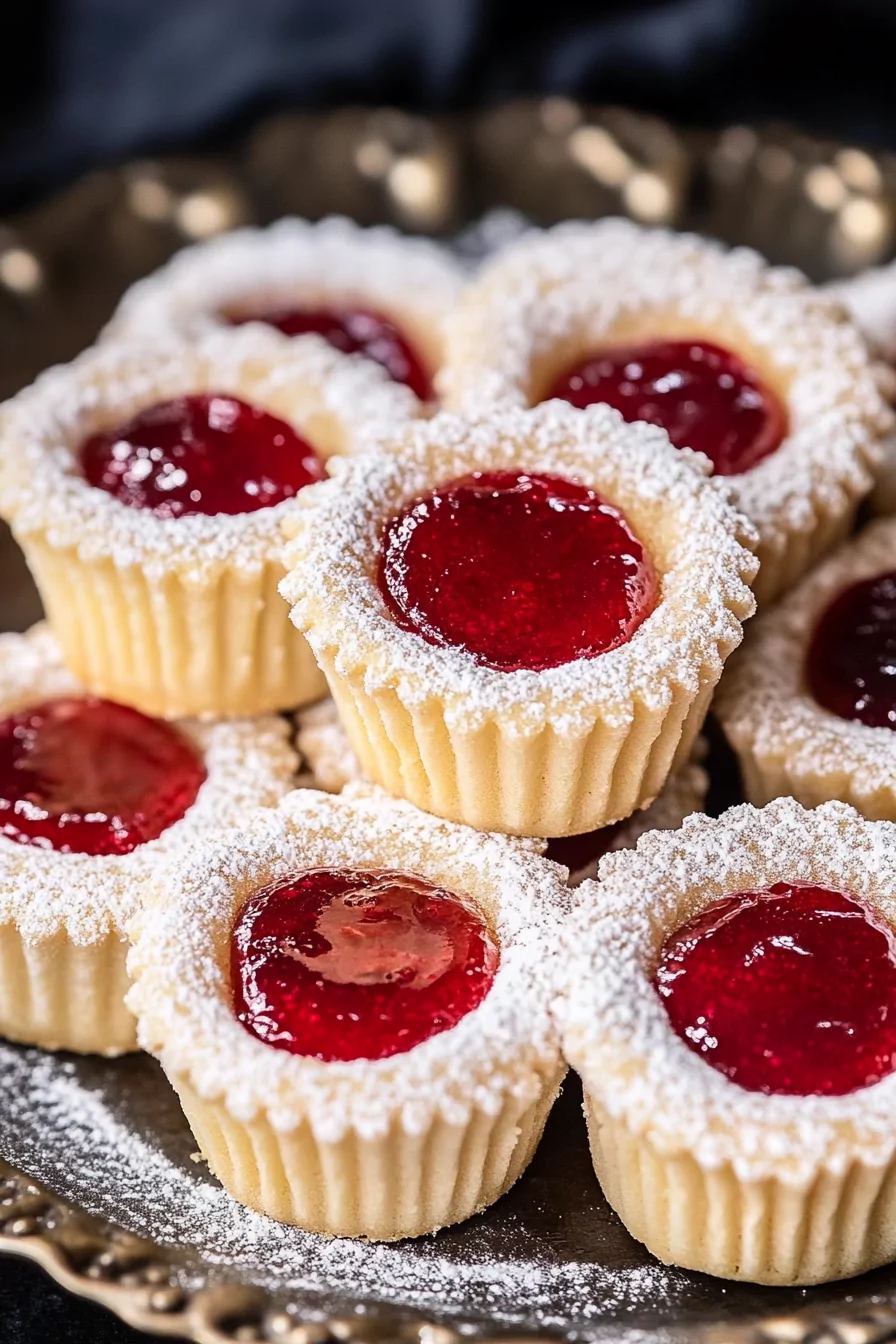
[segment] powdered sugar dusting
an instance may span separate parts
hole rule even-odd
[[[334,793],[362,779],[361,767],[351,747],[334,701],[329,698],[295,714],[297,729],[296,740],[299,751],[317,787]],[[706,752],[705,740],[699,739],[691,759],[667,781],[662,793],[650,806],[634,814],[615,829],[608,850],[633,847],[642,833],[652,829],[671,829],[680,825],[685,816],[702,809],[709,784],[707,772],[700,763]],[[585,867],[570,874],[570,884],[576,885],[596,875],[597,863],[597,858]]]
[[[378,426],[402,424],[422,409],[409,389],[395,383],[374,362],[340,353],[313,334],[285,342],[257,323],[240,328],[217,330],[187,343],[157,334],[155,340],[102,346],[87,351],[69,365],[50,369],[5,406],[0,429],[0,510],[19,538],[46,533],[54,547],[75,549],[83,560],[110,559],[120,568],[136,565],[158,580],[177,572],[185,582],[201,586],[227,569],[250,575],[280,557],[280,524],[295,507],[295,499],[246,514],[160,518],[148,510],[130,508],[104,490],[90,486],[80,472],[76,451],[88,433],[117,424],[154,402],[196,392],[230,392],[283,418],[323,454],[358,451]]]
[[[839,281],[826,286],[826,291],[845,305],[862,331],[885,358],[891,361],[896,360],[896,262],[885,266],[873,268],[847,280]]]
[[[281,717],[265,716],[252,720],[217,722],[182,721],[175,726],[193,741],[203,757],[208,774],[188,812],[159,836],[124,855],[95,856],[63,853],[21,844],[0,836],[0,923],[13,922],[25,942],[38,942],[64,929],[72,941],[83,946],[99,940],[112,930],[122,935],[161,863],[205,831],[238,824],[248,810],[275,803],[290,789],[298,761],[289,743],[288,725]],[[82,688],[64,666],[59,648],[48,627],[40,623],[25,635],[0,634],[0,717],[46,698],[79,693]]]
[[[244,819],[240,830],[206,840],[172,866],[158,885],[155,902],[132,922],[128,969],[136,983],[127,1000],[138,1019],[140,1044],[159,1057],[170,1076],[187,1076],[204,1099],[223,1100],[235,1118],[248,1121],[261,1111],[279,1131],[290,1132],[306,1118],[320,1142],[337,1142],[349,1127],[364,1137],[380,1137],[397,1118],[409,1133],[422,1133],[436,1115],[463,1124],[475,1107],[495,1115],[507,1095],[534,1100],[561,1068],[557,1038],[548,1007],[557,985],[560,932],[569,902],[562,869],[513,841],[443,822],[372,789],[347,799],[300,789],[283,800],[279,812],[258,812]],[[452,1028],[403,1053],[383,1059],[328,1063],[272,1049],[246,1032],[233,1015],[225,951],[236,912],[251,891],[306,867],[394,867],[421,875],[475,901],[494,926],[502,956],[492,987],[482,1003]]]
[[[331,217],[316,223],[286,217],[266,228],[243,228],[182,250],[154,274],[137,282],[125,295],[104,334],[105,339],[172,333],[193,337],[222,327],[222,312],[245,305],[263,309],[268,303],[281,309],[293,303],[362,302],[381,312],[410,322],[412,335],[425,334],[428,347],[441,345],[439,333],[443,319],[456,302],[463,274],[448,250],[420,237],[407,237],[388,227],[363,228],[344,217]]]
[[[841,1098],[766,1095],[743,1090],[694,1054],[675,1034],[650,980],[665,936],[723,894],[766,887],[777,882],[813,882],[851,893],[875,907],[889,923],[896,923],[896,824],[866,821],[843,803],[827,803],[810,812],[791,799],[779,799],[762,809],[743,804],[714,819],[692,815],[678,831],[653,832],[640,838],[636,849],[607,856],[600,863],[599,882],[580,887],[581,903],[571,929],[566,993],[558,1006],[567,1057],[603,1108],[666,1155],[687,1152],[709,1170],[729,1163],[740,1181],[775,1179],[802,1187],[824,1169],[840,1175],[855,1161],[877,1166],[890,1162],[896,1150],[893,1116],[896,1099],[896,1075]]]
[[[743,648],[735,655],[721,683],[714,708],[733,745],[796,779],[805,779],[837,796],[847,786],[851,801],[865,800],[862,807],[879,816],[882,802],[896,813],[896,734],[889,730],[836,716],[816,702],[806,687],[803,668],[812,634],[819,617],[837,594],[858,581],[896,568],[896,519],[886,519],[869,526],[856,540],[842,547],[771,611],[760,616],[750,628]]]
[[[339,717],[337,708],[332,698],[327,698],[295,714],[296,742],[301,758],[315,779],[318,787],[328,792],[339,793],[348,782],[362,779],[362,771]]]
[[[622,219],[587,224],[568,222],[546,231],[531,231],[487,262],[447,326],[446,364],[439,381],[445,403],[456,409],[529,405],[534,368],[563,350],[566,360],[608,341],[647,335],[697,331],[744,350],[785,400],[790,430],[778,450],[732,483],[738,505],[758,526],[764,547],[780,552],[791,535],[814,531],[818,515],[840,514],[870,487],[881,458],[881,441],[894,425],[863,341],[838,304],[815,289],[795,270],[768,267],[759,255],[742,247],[731,251],[700,237],[641,227]]]
[[[377,441],[378,454],[333,462],[333,479],[305,489],[287,529],[292,538],[284,555],[290,571],[280,590],[293,605],[292,618],[322,662],[332,654],[340,674],[363,673],[367,689],[393,688],[406,705],[440,699],[448,726],[470,733],[500,715],[504,731],[526,736],[549,724],[560,734],[586,733],[599,718],[618,724],[630,723],[636,701],[652,708],[667,708],[675,688],[684,688],[690,697],[718,679],[725,656],[741,639],[741,623],[755,605],[746,585],[755,573],[755,560],[746,548],[754,538],[748,523],[731,507],[721,481],[707,479],[705,458],[673,450],[664,432],[646,424],[628,425],[607,405],[578,411],[557,401],[529,410],[509,410],[474,420],[443,413]],[[383,522],[408,501],[441,483],[477,470],[512,469],[551,472],[585,482],[618,506],[649,550],[661,576],[661,600],[627,643],[594,659],[582,659],[540,672],[500,672],[477,663],[465,649],[435,647],[393,623],[371,574]]]
[[[462,1242],[454,1232],[395,1245],[322,1238],[256,1214],[229,1198],[203,1165],[189,1161],[191,1142],[184,1122],[175,1121],[176,1103],[161,1075],[148,1077],[149,1064],[135,1059],[122,1066],[73,1061],[0,1044],[0,1056],[9,1102],[0,1121],[4,1154],[81,1204],[163,1244],[184,1249],[181,1281],[190,1286],[198,1276],[254,1282],[301,1305],[303,1316],[345,1311],[346,1300],[394,1305],[408,1311],[586,1333],[589,1339],[600,1337],[607,1321],[614,1344],[629,1337],[624,1322],[648,1313],[674,1319],[671,1301],[689,1286],[687,1274],[657,1264],[611,1225],[612,1267],[575,1254],[538,1235],[502,1201],[486,1217],[465,1224]],[[583,1212],[587,1218],[598,1195],[583,1152]],[[650,1331],[651,1344],[664,1337]]]

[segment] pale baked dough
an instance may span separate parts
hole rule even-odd
[[[275,1218],[326,1234],[388,1240],[417,1235],[463,1220],[494,1202],[519,1177],[533,1155],[565,1071],[549,1006],[558,984],[560,932],[570,899],[560,870],[517,843],[438,821],[377,791],[342,798],[302,789],[284,799],[278,812],[255,813],[236,831],[199,845],[168,873],[154,903],[131,927],[135,945],[127,965],[136,982],[127,1000],[140,1019],[140,1044],[157,1055],[176,1090],[204,1156],[227,1190],[237,1199]],[[500,944],[500,965],[486,998],[454,1026],[406,1051],[383,1059],[327,1063],[272,1047],[248,1032],[233,1014],[228,949],[235,916],[251,893],[268,883],[314,867],[384,867],[418,874],[473,901],[489,921]]]

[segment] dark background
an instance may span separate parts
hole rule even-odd
[[[654,112],[693,127],[786,122],[822,135],[896,150],[896,0],[542,0],[537,6],[503,0],[57,0],[0,0],[0,212],[17,210],[92,168],[144,154],[226,147],[264,115],[283,109],[389,104],[422,111],[451,111],[493,105],[508,97],[557,93]],[[26,1262],[0,1259],[0,1343],[8,1344],[128,1344],[141,1338],[101,1310],[69,1298]]]
[[[0,205],[13,205],[92,166],[141,153],[225,143],[264,113],[283,107],[389,103],[435,111],[486,105],[517,95],[563,92],[598,102],[619,102],[700,126],[784,119],[834,137],[896,147],[896,4],[887,0],[538,0],[255,0],[3,0],[0,17]]]

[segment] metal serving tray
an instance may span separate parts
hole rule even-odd
[[[724,1282],[662,1266],[628,1235],[603,1199],[591,1171],[577,1081],[568,1080],[534,1162],[515,1188],[484,1215],[433,1237],[387,1247],[323,1240],[251,1214],[229,1199],[202,1163],[173,1093],[155,1062],[141,1055],[110,1062],[40,1052],[0,1043],[0,1250],[31,1257],[72,1291],[100,1301],[135,1326],[205,1342],[266,1341],[270,1344],[396,1340],[432,1344],[535,1334],[636,1343],[695,1340],[708,1344],[871,1344],[896,1337],[896,1266],[846,1283],[806,1290],[762,1288]],[[9,394],[49,363],[69,357],[91,340],[125,286],[185,243],[236,225],[292,212],[314,217],[333,211],[453,238],[471,259],[517,228],[521,215],[543,224],[570,216],[626,213],[645,222],[693,228],[760,248],[774,260],[797,263],[820,279],[884,260],[893,248],[896,160],[853,147],[823,143],[780,129],[731,128],[718,135],[692,134],[624,110],[588,108],[559,98],[457,119],[429,120],[387,110],[287,115],[265,123],[228,155],[138,163],[93,174],[50,201],[0,225],[0,393]],[[14,543],[0,531],[0,629],[23,629],[39,616],[39,604]],[[711,757],[713,811],[737,799],[736,774],[717,739]]]

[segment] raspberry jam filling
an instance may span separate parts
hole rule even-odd
[[[107,491],[128,507],[150,510],[160,517],[249,513],[293,497],[306,485],[325,477],[323,465],[313,448],[284,421],[227,394],[188,395],[148,407],[123,424],[89,437],[79,449],[82,472],[90,485]]]
[[[433,395],[431,380],[417,353],[395,323],[381,315],[361,308],[299,307],[283,307],[227,315],[233,326],[259,320],[288,336],[318,334],[340,352],[351,354],[361,354],[382,366],[394,381],[407,385],[422,401],[430,400]]]
[[[579,362],[559,376],[548,395],[582,408],[599,402],[611,404],[629,422],[643,420],[664,428],[675,447],[702,451],[712,462],[716,475],[735,475],[747,472],[778,448],[785,434],[786,418],[781,402],[741,358],[711,343],[700,341],[662,340],[601,351]]]
[[[896,938],[893,931],[870,907],[847,893],[813,885],[779,883],[764,891],[742,892],[719,899],[672,934],[662,949],[655,984],[676,1034],[708,1063],[746,1090],[771,1094],[841,1096],[871,1085],[896,1070]]]
[[[248,1031],[269,1045],[327,1062],[385,1058],[405,1051],[452,1027],[482,1002],[491,987],[499,962],[498,943],[482,916],[473,905],[417,876],[392,870],[349,870],[315,869],[263,888],[251,897],[235,921],[231,943],[231,972],[236,1016]]]
[[[94,855],[122,855],[157,837],[182,817],[194,801],[207,775],[200,756],[175,728],[119,704],[95,698],[58,698],[23,710],[0,721],[0,834],[20,843],[61,852]]]
[[[396,623],[434,645],[464,648],[480,663],[502,671],[547,669],[582,658],[593,658],[626,642],[652,610],[658,593],[652,562],[622,515],[590,488],[553,475],[511,472],[472,473],[412,502],[385,527],[378,577],[380,590]]]
[[[818,704],[843,719],[856,720],[869,726],[896,729],[896,575],[895,571],[860,581],[840,593],[825,610],[816,625],[806,658],[805,674],[811,694]]]

